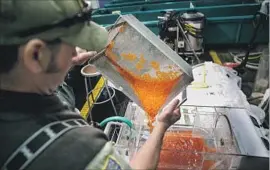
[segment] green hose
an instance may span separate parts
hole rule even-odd
[[[123,122],[131,128],[132,128],[133,125],[131,121],[128,119],[124,117],[116,116],[112,116],[114,117],[109,117],[103,120],[100,124],[101,127],[104,127],[108,122],[115,121]]]

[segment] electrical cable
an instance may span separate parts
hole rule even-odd
[[[241,57],[246,57],[242,55],[236,55],[231,52],[228,53],[233,57],[235,63],[241,64],[243,61],[244,60],[239,58]],[[261,56],[262,52],[257,52],[255,53],[250,53],[249,58],[248,56],[248,61],[253,60],[259,59]],[[259,63],[246,62],[246,67],[250,69],[257,70],[258,70],[259,64]],[[259,55],[258,56],[250,57],[251,54],[251,56],[255,55]]]
[[[257,96],[259,97],[255,97],[249,98],[246,100],[251,101],[263,98],[263,96]]]
[[[218,115],[218,116],[215,122],[215,126],[214,124],[215,129],[219,128],[217,126],[219,122],[221,119],[221,118],[225,118],[225,120],[227,123],[229,132],[230,132],[231,141],[231,145],[235,145],[234,144],[233,138],[234,139],[233,133],[232,126],[229,119],[227,115],[223,114],[222,114]],[[223,124],[223,129],[224,127],[224,123],[226,122],[222,122]]]
[[[253,52],[252,54],[251,52],[248,58],[249,60],[253,60],[258,59],[262,56],[262,52]],[[235,56],[239,58],[244,58],[245,56],[246,55],[242,53],[238,54],[234,54],[233,52],[229,52],[229,53],[231,56]]]
[[[258,67],[260,65],[258,63],[248,62],[246,63],[252,66]],[[237,63],[241,63],[242,61],[243,60],[235,56],[234,59],[235,62]]]
[[[247,50],[245,54],[245,58],[242,61],[235,69],[239,71],[245,67],[245,66],[251,68],[256,69],[258,68],[248,65],[247,65],[249,54],[251,50],[255,40],[257,36],[258,31],[261,25],[263,25],[263,20],[266,20],[267,16],[264,16],[266,15],[262,13],[258,11],[258,12],[255,13],[253,18],[255,18],[252,20],[258,19],[258,22],[256,25],[251,38],[249,43],[248,46]],[[258,15],[258,18],[257,17]]]
[[[114,117],[109,117],[103,120],[100,124],[101,128],[102,127],[106,126],[106,124],[113,121],[117,121],[122,122],[129,126],[131,129],[133,126],[132,122],[128,119],[124,117],[118,116],[112,116]]]

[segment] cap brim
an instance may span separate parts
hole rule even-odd
[[[90,51],[96,51],[98,52],[104,49],[106,46],[108,42],[108,32],[105,28],[100,26],[93,22],[88,23],[79,24],[75,26],[74,27],[70,32],[68,36],[64,36],[60,38],[61,40],[65,42],[81,48]]]

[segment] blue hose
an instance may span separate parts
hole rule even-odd
[[[114,117],[109,117],[103,120],[100,124],[101,127],[103,127],[109,122],[113,121],[117,121],[122,122],[129,126],[131,129],[133,125],[131,121],[128,119],[124,117],[118,116],[112,116]]]

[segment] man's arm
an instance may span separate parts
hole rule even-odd
[[[156,169],[157,165],[158,165],[159,157],[162,145],[164,135],[167,129],[173,124],[180,118],[180,111],[178,107],[179,100],[175,100],[172,104],[168,106],[168,108],[163,111],[158,119],[157,125],[153,130],[153,131],[149,138],[132,160],[129,165],[134,169]],[[96,52],[90,52],[86,53],[86,51],[78,48],[76,48],[76,50],[79,55],[73,58],[73,61],[74,65],[79,65],[87,60],[96,54]],[[125,169],[128,169],[126,165]],[[118,159],[121,160],[121,158]]]
[[[166,130],[180,118],[180,111],[178,107],[179,100],[175,100],[171,105],[169,105],[167,109],[165,109],[158,119],[157,125],[155,127],[149,138],[134,157],[130,163],[130,166],[134,169],[156,169],[159,161],[160,152],[162,147],[163,138],[166,131]]]
[[[165,128],[161,126],[158,126],[154,128],[152,133],[149,138],[146,142],[140,149],[139,151],[132,160],[130,164],[130,166],[134,169],[154,169],[157,167],[159,159],[161,149],[163,140],[164,134],[166,130]]]

